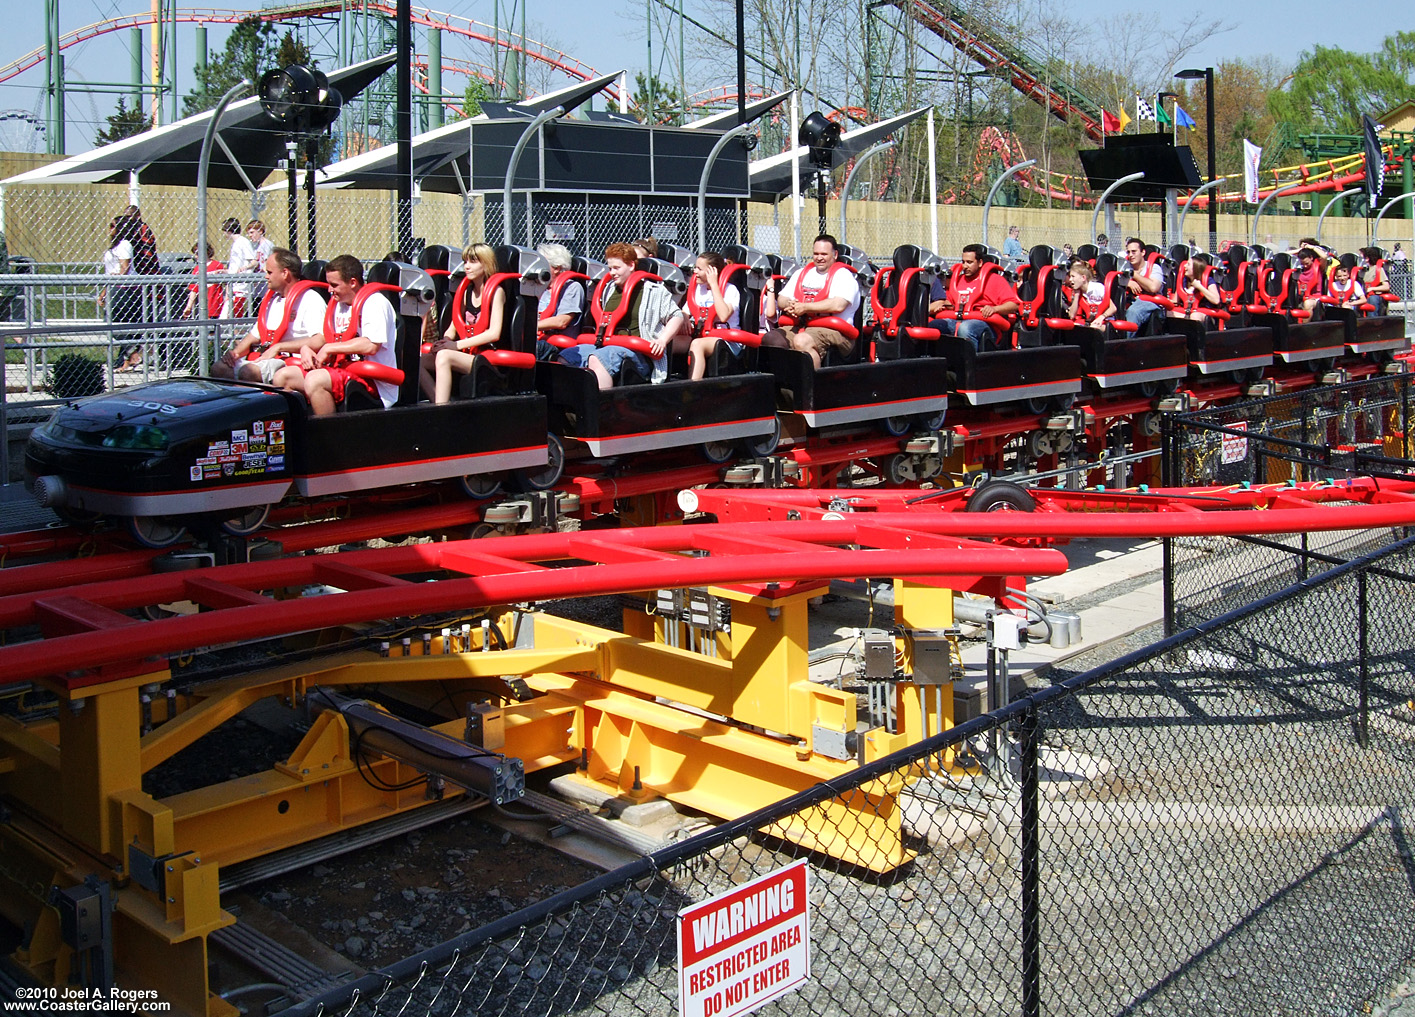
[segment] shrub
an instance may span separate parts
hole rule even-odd
[[[69,353],[58,357],[51,367],[45,388],[54,396],[65,399],[84,397],[102,393],[105,389],[102,364],[76,353]]]

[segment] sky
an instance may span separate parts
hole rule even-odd
[[[1361,52],[1377,50],[1386,34],[1397,29],[1389,19],[1339,16],[1340,7],[1308,0],[1253,0],[1237,5],[1228,0],[1187,0],[1183,9],[1232,27],[1205,41],[1183,58],[1186,65],[1204,67],[1237,56],[1249,58],[1269,53],[1288,65],[1316,43]],[[643,6],[569,3],[564,0],[526,0],[529,36],[555,46],[603,74],[624,68],[632,74],[646,67]],[[130,74],[129,35],[125,30],[95,37],[65,50],[66,73],[73,84],[128,81]],[[32,127],[7,113],[42,111],[43,67],[37,66],[0,85],[0,147],[24,149],[37,140]],[[66,140],[70,155],[92,148],[93,135],[116,106],[116,94],[69,92]],[[0,65],[44,46],[44,3],[40,0],[23,0],[9,5],[6,14],[12,29],[11,43],[0,52]],[[1165,5],[1124,0],[1065,0],[1065,8],[1094,35],[1101,25],[1138,16],[1164,17]],[[118,16],[150,10],[150,0],[59,0],[61,34]],[[183,24],[178,39],[178,87],[183,93],[190,88],[194,41],[194,26]],[[486,22],[493,20],[491,4],[469,0],[432,0],[433,9]],[[683,0],[688,15],[710,21],[708,0]],[[214,24],[209,31],[209,46],[215,51],[223,45],[226,29]],[[257,10],[260,5],[250,0],[225,0],[224,8]],[[699,84],[728,84],[736,69],[724,65],[720,81]],[[451,42],[444,44],[444,57],[459,55]],[[464,80],[448,76],[449,88]]]

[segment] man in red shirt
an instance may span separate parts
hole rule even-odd
[[[961,272],[949,279],[946,289],[941,279],[935,279],[929,310],[930,316],[938,316],[930,323],[945,335],[955,335],[968,341],[976,348],[981,348],[985,336],[995,346],[999,337],[994,328],[987,321],[976,318],[958,318],[959,313],[979,314],[985,317],[1015,313],[1018,309],[1017,294],[1000,271],[982,272],[986,248],[980,244],[970,244],[963,248],[960,264]]]

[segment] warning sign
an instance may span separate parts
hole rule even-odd
[[[806,891],[806,864],[803,860],[679,912],[678,930],[680,1013],[683,1017],[733,1017],[749,1012],[801,985],[809,976],[809,930]]]
[[[1221,460],[1224,465],[1245,461],[1248,453],[1248,438],[1229,434],[1222,434]],[[1247,431],[1247,421],[1237,421],[1228,425],[1230,429]]]

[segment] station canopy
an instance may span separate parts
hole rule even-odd
[[[443,193],[466,193],[469,144],[469,122],[490,122],[493,115],[521,124],[543,112],[559,107],[568,112],[577,108],[602,89],[618,80],[622,71],[581,82],[516,104],[484,103],[488,112],[469,119],[460,120],[412,137],[412,176],[422,190]],[[317,186],[397,190],[397,145],[386,145],[332,164],[317,172]]]
[[[518,165],[515,190],[595,192],[627,190],[651,193],[696,193],[701,166],[721,132],[734,127],[739,113],[733,109],[677,128],[648,127],[621,113],[585,112],[583,118],[559,120],[547,125],[528,147]],[[483,103],[483,113],[421,134],[412,139],[412,177],[422,191],[465,195],[474,191],[502,191],[510,154],[529,121],[539,114],[558,107],[568,114],[621,76],[616,73],[513,104]],[[317,174],[318,186],[395,190],[397,147],[387,146],[334,163]],[[709,186],[715,194],[744,194],[746,158],[742,148],[722,153]],[[787,99],[788,92],[746,104],[747,120],[755,119]]]
[[[141,184],[195,186],[202,142],[215,110],[211,110],[0,181],[2,185],[126,183],[135,171]],[[285,157],[287,133],[271,124],[255,95],[230,104],[223,115],[210,158],[208,187],[255,191]],[[327,74],[329,82],[348,102],[395,64],[395,54],[390,52]]]

